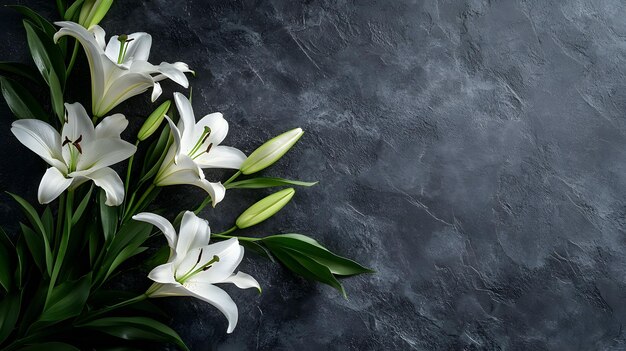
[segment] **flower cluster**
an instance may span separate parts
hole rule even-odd
[[[12,76],[33,78],[20,64],[0,64],[0,82],[2,93],[10,109],[18,119],[12,123],[11,130],[17,140],[48,164],[39,185],[37,197],[43,211],[17,195],[11,194],[27,216],[18,240],[0,230],[0,311],[0,348],[17,349],[26,346],[44,347],[53,344],[64,349],[93,348],[103,334],[125,340],[174,343],[185,350],[185,345],[176,332],[149,314],[159,308],[151,303],[135,310],[131,308],[149,298],[191,296],[213,305],[225,315],[228,321],[227,333],[233,332],[238,322],[238,307],[227,292],[216,284],[230,283],[241,289],[255,288],[261,293],[260,284],[252,276],[237,270],[247,248],[278,263],[297,274],[329,285],[346,294],[338,278],[372,272],[359,264],[333,253],[311,238],[300,234],[282,234],[263,237],[233,236],[233,232],[254,226],[274,216],[295,197],[295,186],[309,187],[316,183],[255,175],[278,161],[303,135],[302,129],[294,128],[264,143],[248,156],[238,148],[222,145],[229,132],[229,125],[221,112],[210,113],[197,120],[190,99],[179,91],[158,106],[145,120],[133,144],[122,137],[130,123],[122,112],[123,101],[152,89],[150,101],[155,102],[163,93],[161,82],[170,80],[184,88],[190,87],[187,73],[194,73],[182,62],[152,64],[148,61],[153,38],[147,33],[114,35],[107,42],[104,29],[98,25],[112,6],[112,0],[80,0],[67,7],[58,2],[64,20],[52,24],[32,10],[22,6],[13,7],[26,16],[24,24],[32,57],[46,86],[50,89],[51,109],[50,113]],[[209,203],[214,207],[224,200],[229,189],[265,189],[275,187],[287,187],[259,200],[238,216],[230,229],[212,234],[207,220],[198,216]],[[193,211],[184,210],[171,221],[152,211],[161,187],[192,185],[206,191],[204,199]],[[107,288],[111,277],[124,273],[134,256],[150,268],[147,277],[154,282],[142,293],[129,299]],[[91,88],[90,115],[80,102],[67,103],[65,91],[80,46],[84,51],[90,68]],[[206,179],[204,168],[233,170],[234,174],[225,181]],[[158,249],[150,238],[160,231],[169,245]],[[76,339],[74,329],[90,334]],[[124,167],[123,178],[116,172]],[[58,120],[48,118],[56,113]]]

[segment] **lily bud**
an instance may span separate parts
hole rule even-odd
[[[83,5],[79,17],[79,24],[88,29],[92,26],[99,24],[109,10],[114,0],[86,0]]]
[[[295,190],[293,188],[289,188],[277,192],[264,198],[251,206],[238,217],[236,221],[236,226],[241,229],[253,226],[260,223],[274,215],[288,203],[295,194]]]
[[[266,142],[254,151],[243,163],[240,168],[241,172],[246,175],[255,173],[268,167],[280,159],[299,139],[304,133],[301,128],[296,128],[277,136]]]
[[[152,114],[148,117],[139,131],[137,137],[138,140],[143,141],[148,138],[156,131],[163,121],[165,116],[171,105],[171,101],[167,100],[151,113]]]

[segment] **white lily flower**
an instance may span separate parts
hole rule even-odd
[[[162,91],[159,81],[169,78],[185,88],[189,85],[185,72],[192,72],[186,64],[181,62],[171,63],[164,62],[157,66],[150,64],[148,60],[152,42],[152,38],[149,34],[141,32],[128,35],[110,37],[109,43],[105,45],[105,31],[98,25],[91,26],[89,31],[79,24],[72,22],[54,22],[58,26],[62,27],[54,36],[55,43],[60,37],[68,35],[74,37],[82,44],[89,62],[91,74],[92,102],[92,109],[94,116],[100,117],[122,102],[153,87],[152,98],[153,102],[159,97]]]
[[[109,166],[126,159],[135,153],[137,147],[121,139],[120,134],[127,126],[128,122],[123,114],[117,114],[106,117],[95,127],[81,104],[77,103],[71,104],[66,104],[65,122],[60,135],[52,126],[42,121],[33,119],[23,119],[13,122],[11,130],[18,140],[50,165],[43,177],[38,190],[38,199],[40,203],[46,204],[54,200],[64,191],[69,188],[74,188],[89,180],[93,180],[96,185],[104,189],[106,193],[106,204],[110,206],[116,206],[122,203],[124,196],[124,186],[118,174]]]
[[[171,223],[161,216],[151,213],[138,213],[133,219],[152,224],[162,231],[168,242],[170,249],[170,256],[168,262],[155,268],[149,273],[148,277],[156,282],[146,293],[150,297],[187,296],[195,297],[207,302],[219,309],[226,317],[229,323],[227,333],[232,333],[238,321],[238,308],[230,296],[222,289],[214,285],[220,283],[231,283],[242,289],[257,288],[260,292],[260,287],[257,281],[251,276],[242,272],[233,273],[243,258],[244,250],[235,237],[230,239],[209,245],[210,229],[207,221],[199,218],[192,212],[186,211],[182,219],[179,235],[177,235]]]
[[[160,186],[187,184],[201,187],[210,195],[214,206],[225,197],[225,187],[219,182],[213,183],[205,179],[202,168],[215,168],[238,169],[246,159],[245,154],[236,148],[220,145],[228,133],[228,123],[223,117],[221,113],[214,113],[207,115],[196,123],[194,114],[190,101],[183,95],[179,93],[174,93],[174,99],[180,116],[180,120],[177,126],[166,115],[174,140],[155,178],[155,185]]]

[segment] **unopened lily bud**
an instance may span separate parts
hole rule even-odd
[[[92,26],[99,24],[109,10],[114,0],[86,0],[83,4],[79,17],[79,24],[88,29]]]
[[[239,216],[236,221],[236,226],[241,229],[253,226],[260,223],[274,215],[288,203],[295,194],[295,190],[293,188],[289,188],[277,192],[262,199],[250,207]]]
[[[167,100],[151,113],[152,114],[148,117],[139,131],[137,137],[138,140],[142,141],[150,137],[158,128],[161,124],[165,116],[171,105],[171,101]]]
[[[280,159],[299,139],[304,133],[301,128],[296,128],[277,136],[266,142],[254,151],[243,163],[240,168],[241,172],[246,175],[255,173],[268,167]]]

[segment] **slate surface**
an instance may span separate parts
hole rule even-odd
[[[290,231],[311,234],[332,249],[372,266],[379,273],[345,280],[348,301],[330,288],[295,278],[277,266],[250,254],[240,269],[259,278],[265,293],[229,289],[240,308],[240,322],[234,334],[225,335],[226,321],[216,309],[190,299],[172,299],[162,302],[172,314],[175,327],[194,350],[220,349],[335,350],[413,349],[418,350],[618,350],[625,349],[626,295],[625,189],[626,5],[616,0],[518,1],[202,1],[118,1],[102,25],[111,32],[148,31],[154,38],[152,62],[184,60],[199,74],[192,82],[196,115],[222,111],[232,126],[227,142],[249,153],[266,138],[298,125],[307,131],[297,148],[266,174],[321,182],[316,188],[299,190],[293,203],[274,220],[245,234],[258,235]],[[34,199],[43,164],[14,140],[8,130],[10,118],[0,118],[1,188]],[[28,60],[18,17],[2,8],[0,22],[3,35],[0,60]],[[203,213],[217,231],[228,227],[237,213],[267,192],[233,192],[221,206]],[[191,187],[163,192],[159,200],[176,210],[192,207],[203,195]],[[11,229],[18,214],[5,195],[0,206],[1,224]],[[148,112],[145,95],[122,106],[132,119]],[[32,0],[27,4],[53,17],[52,1]],[[79,66],[86,84],[68,95],[84,98],[89,73]],[[9,110],[1,103],[0,114],[7,116]]]

